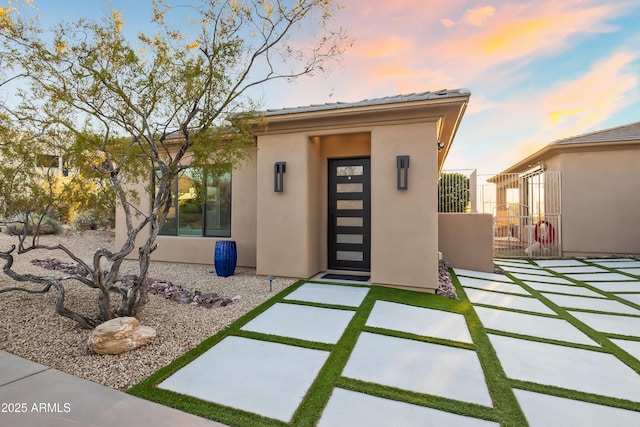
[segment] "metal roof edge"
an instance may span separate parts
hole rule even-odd
[[[367,99],[355,102],[340,102],[321,104],[316,104],[307,106],[277,109],[270,109],[260,112],[267,117],[312,112],[319,112],[353,108],[374,106],[423,101],[462,97],[469,97],[471,93],[468,89],[464,88],[450,90],[446,89],[436,91],[390,96],[379,98]]]
[[[613,127],[585,133],[560,139],[550,142],[549,145],[577,144],[595,142],[623,141],[640,139],[640,133],[637,135],[613,137],[609,137],[603,136],[599,138],[595,137],[595,136],[612,132],[613,131],[619,130],[636,126],[640,128],[640,121]],[[596,138],[587,138],[593,136]]]

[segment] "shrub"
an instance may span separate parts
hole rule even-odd
[[[44,216],[40,224],[40,234],[57,234],[61,232],[62,228],[61,223],[48,216]],[[4,232],[11,235],[15,235],[22,234],[24,230],[24,222],[14,222],[6,225],[3,229]],[[33,235],[38,225],[39,217],[34,217],[30,217],[27,229],[27,235]]]
[[[101,228],[108,228],[112,226],[113,220],[113,213],[109,210],[101,212],[91,209],[93,210],[86,211],[76,216],[73,221],[73,226],[77,231],[94,230]]]

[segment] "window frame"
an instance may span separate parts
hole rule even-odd
[[[164,231],[165,224],[160,224],[159,236],[190,237],[223,238],[231,238],[231,233],[232,211],[233,210],[232,199],[232,172],[231,170],[216,174],[218,178],[228,174],[229,176],[229,189],[228,194],[229,200],[228,217],[229,229],[222,228],[215,230],[215,235],[209,232],[207,213],[207,205],[209,204],[206,193],[207,185],[207,181],[212,172],[205,169],[202,180],[202,198],[201,231],[199,235],[193,234],[180,234],[180,225],[179,227],[180,215],[179,197],[178,195],[180,174],[173,179],[172,186],[172,206],[175,211],[175,229],[168,231]],[[152,203],[154,203],[157,190],[157,181],[160,168],[154,168],[152,172]],[[199,168],[203,168],[200,166],[191,165],[180,168],[179,174],[188,169]]]

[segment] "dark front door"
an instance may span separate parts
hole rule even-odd
[[[328,219],[328,268],[366,271],[370,271],[370,158],[353,158],[351,159],[329,159],[328,182],[328,202],[329,206]]]

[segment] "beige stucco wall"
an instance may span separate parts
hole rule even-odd
[[[439,213],[438,218],[438,235],[439,249],[442,253],[443,260],[447,261],[448,266],[478,271],[493,272],[493,216],[489,214],[459,213]]]
[[[616,255],[640,254],[640,194],[638,186],[640,182],[640,148],[610,150],[573,152],[561,153],[550,159],[545,161],[545,170],[561,170],[562,200],[562,243],[564,256],[599,255],[618,254]]]
[[[232,173],[232,200],[231,239],[236,241],[238,256],[237,266],[256,267],[256,157],[254,153],[254,156],[236,167]],[[165,236],[158,236],[156,241],[158,248],[152,253],[152,260],[172,262],[202,264],[213,264],[213,256],[216,240],[230,240],[204,237]],[[151,206],[151,196],[145,189],[144,185],[138,185],[137,189],[140,196],[140,206]],[[120,247],[126,240],[126,227],[120,226],[116,227],[115,246]],[[124,224],[124,213],[119,207],[116,211],[116,224]],[[142,231],[138,239],[138,244],[143,243],[149,232]],[[129,258],[137,258],[137,251],[134,251]]]
[[[434,292],[438,285],[437,272],[438,254],[437,175],[436,122],[424,122],[420,123],[376,127],[372,130],[371,143],[372,232],[371,241],[371,280],[375,283],[388,284],[406,288]],[[397,176],[396,155],[410,155],[408,183],[408,191],[397,191]]]
[[[314,235],[310,233],[310,220],[316,216],[317,212],[311,212],[312,207],[317,211],[317,204],[313,204],[309,189],[318,180],[310,178],[309,163],[315,155],[311,150],[307,135],[299,133],[263,135],[258,138],[257,188],[257,274],[296,277],[309,277],[309,272],[319,268],[311,258],[311,240]],[[284,175],[284,191],[280,193],[274,192],[274,162],[286,161],[286,171]]]
[[[344,133],[348,130],[335,129],[335,134],[318,135],[314,133],[265,134],[258,137],[258,189],[257,274],[264,275],[270,274],[292,277],[309,277],[327,269],[327,172],[328,158],[368,156],[370,152],[370,137],[367,132]],[[273,190],[273,166],[276,161],[285,161],[284,192],[276,194]]]
[[[373,126],[349,133],[347,129],[334,129],[323,134],[311,133],[265,134],[258,136],[258,186],[257,273],[299,277],[309,277],[327,269],[327,179],[328,159],[371,156],[371,282],[376,283],[432,292],[438,287],[437,276],[438,229],[436,188],[435,183],[437,178],[436,121],[428,122]],[[410,155],[409,191],[398,191],[396,180],[396,155]],[[287,161],[283,193],[273,192],[273,166],[276,161]]]

